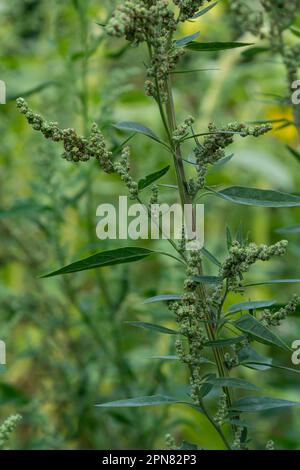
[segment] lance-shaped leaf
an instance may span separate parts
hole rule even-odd
[[[138,185],[138,189],[141,190],[145,189],[163,176],[169,171],[170,167],[171,166],[167,166],[151,174],[150,174],[144,178],[139,180]]]
[[[289,407],[300,406],[299,402],[285,400],[269,397],[245,397],[236,401],[232,406],[230,411],[235,412],[255,412],[273,409]]]
[[[251,43],[229,42],[208,42],[204,43],[192,41],[192,42],[188,43],[185,47],[186,48],[193,51],[218,51],[232,49],[249,46],[253,44]]]
[[[262,308],[266,308],[274,305],[277,302],[274,300],[270,301],[259,301],[245,302],[231,305],[228,309],[228,313],[235,313],[240,311],[261,309]]]
[[[260,388],[253,384],[243,379],[234,378],[230,377],[208,377],[205,381],[210,384],[214,386],[223,387],[228,387],[247,390],[259,391],[261,389]]]
[[[287,146],[287,148],[292,156],[299,162],[300,162],[300,153],[296,150],[289,146]]]
[[[186,403],[183,401],[172,397],[160,395],[154,395],[152,396],[147,396],[139,397],[128,399],[114,401],[96,405],[94,405],[98,407],[109,408],[116,407],[120,408],[127,407],[142,407],[149,406],[166,405],[180,403]]]
[[[179,301],[183,298],[182,297],[181,295],[173,294],[161,294],[163,295],[158,295],[147,299],[142,303],[147,304],[158,302],[165,301],[163,302],[174,301]]]
[[[289,283],[299,283],[300,281],[300,279],[280,279],[278,280],[269,280],[261,281],[250,283],[243,285],[243,287],[248,287],[262,285],[282,284]]]
[[[153,324],[152,323],[136,321],[126,321],[125,323],[129,325],[141,328],[146,329],[165,334],[175,335],[180,334],[179,332],[162,326]]]
[[[242,187],[236,186],[238,187],[232,187],[213,193],[217,196],[228,201],[243,205],[248,205],[270,207],[278,208],[283,207],[293,207],[300,206],[300,197],[292,194],[268,190],[257,189],[257,188]]]
[[[245,315],[232,323],[238,329],[243,332],[251,335],[255,339],[259,342],[264,344],[273,345],[290,352],[291,350],[284,342],[283,340],[251,315]]]
[[[193,19],[199,18],[200,17],[204,15],[217,5],[219,2],[219,0],[215,2],[203,9],[194,15]]]
[[[204,247],[201,249],[201,253],[210,261],[214,264],[219,267],[221,267],[221,264],[219,260],[208,250]]]
[[[127,121],[123,121],[125,122],[120,122],[114,125],[115,128],[119,130],[134,132],[145,135],[154,140],[158,142],[161,142],[159,138],[152,130],[145,126],[141,124],[135,122]]]
[[[238,344],[247,339],[247,336],[237,336],[235,337],[223,339],[218,339],[210,341],[204,343],[204,346],[213,347],[223,347],[230,346],[236,344]]]
[[[199,37],[200,33],[201,32],[196,32],[196,33],[186,36],[175,41],[176,45],[179,46],[184,46],[189,43],[193,41],[195,39]]]
[[[283,227],[276,230],[277,233],[284,234],[289,234],[300,233],[300,225],[292,225],[294,226]]]
[[[83,259],[70,264],[64,267],[45,275],[41,277],[44,278],[51,277],[53,276],[77,272],[92,269],[120,264],[133,262],[141,260],[145,258],[154,253],[154,251],[145,248],[135,247],[125,247],[113,250],[105,251],[98,253]]]

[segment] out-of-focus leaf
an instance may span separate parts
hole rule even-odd
[[[199,447],[195,444],[190,443],[186,441],[183,441],[179,449],[180,450],[197,450],[198,448]]]
[[[171,294],[161,294],[163,295],[158,295],[147,299],[142,303],[147,304],[158,302],[165,301],[180,301],[182,297],[181,295]]]
[[[162,326],[150,323],[138,321],[126,321],[125,323],[129,325],[141,328],[146,329],[165,334],[173,335],[177,335],[180,334],[179,332]]]
[[[128,399],[114,401],[96,405],[94,406],[106,408],[115,407],[138,407],[151,406],[164,405],[180,403],[185,403],[178,399],[172,397],[160,395],[154,395],[152,396],[147,396],[139,397]]]
[[[265,47],[252,47],[242,52],[242,54],[245,58],[250,59],[251,59],[259,54],[270,51],[270,49]]]
[[[36,203],[32,201],[25,201],[22,203],[15,204],[15,205],[8,209],[1,209],[0,207],[0,219],[8,218],[11,217],[22,216],[27,214],[40,212],[43,211],[51,209],[47,206],[43,206]]]
[[[145,189],[146,188],[162,177],[169,171],[170,167],[169,165],[157,171],[151,174],[150,174],[144,178],[139,180],[138,185],[138,189],[141,190]]]
[[[254,412],[287,407],[300,406],[300,403],[291,401],[285,400],[269,397],[245,397],[236,401],[232,406],[230,411],[237,412]]]
[[[262,285],[282,284],[289,283],[299,283],[300,281],[300,279],[280,279],[278,280],[269,280],[261,281],[250,283],[243,285],[243,287],[248,287]]]
[[[25,91],[12,94],[8,94],[7,98],[7,102],[15,100],[19,97],[21,97],[25,98],[33,95],[42,91],[47,88],[60,86],[60,82],[58,81],[50,80],[52,81],[47,81],[37,85]]]
[[[300,225],[293,225],[295,226],[284,227],[277,229],[276,232],[282,234],[289,234],[300,233]]]
[[[292,194],[279,192],[270,190],[265,190],[254,188],[244,187],[240,187],[230,187],[221,191],[214,192],[215,195],[228,201],[243,205],[248,205],[270,207],[278,208],[283,207],[291,207],[300,206],[300,197]]]
[[[195,276],[194,275],[193,280],[198,283],[211,284],[217,284],[221,282],[223,280],[219,277],[215,276]]]
[[[11,403],[18,405],[22,405],[27,403],[28,399],[24,393],[13,386],[9,384],[2,382],[0,384],[0,405],[3,405]]]
[[[287,145],[287,148],[293,157],[295,157],[298,162],[300,162],[300,153],[298,151]]]

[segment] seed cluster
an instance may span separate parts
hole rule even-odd
[[[5,443],[9,438],[11,434],[15,429],[22,418],[19,414],[15,414],[8,417],[0,427],[0,449],[3,449],[3,447]]]
[[[237,241],[234,241],[229,251],[229,257],[225,260],[220,269],[220,273],[219,274],[222,279],[227,279],[228,283],[229,289],[233,291],[239,287],[242,275],[248,271],[252,265],[259,261],[268,261],[274,256],[280,256],[285,255],[288,243],[285,239],[271,246],[263,245],[257,245],[254,243],[245,246]]]
[[[296,310],[300,302],[300,298],[296,295],[293,296],[293,297],[287,305],[279,309],[278,311],[274,312],[268,309],[263,310],[261,321],[267,326],[280,326],[282,322],[283,321],[291,314],[293,314]]]
[[[227,417],[228,415],[227,398],[225,393],[222,393],[219,399],[217,412],[215,416],[214,417],[214,421],[219,425],[217,426],[222,426],[222,425]]]
[[[249,30],[252,34],[257,35],[261,34],[262,27],[264,22],[263,17],[263,12],[253,8],[247,0],[232,0],[229,5],[229,7],[234,16],[238,21],[238,26],[241,31]]]
[[[209,133],[205,138],[203,143],[198,143],[196,148],[194,150],[197,166],[197,181],[193,183],[191,180],[190,185],[190,192],[196,192],[204,187],[206,174],[207,174],[208,166],[216,163],[226,156],[225,150],[229,145],[233,143],[235,134],[238,134],[243,137],[251,136],[258,137],[264,134],[272,129],[272,125],[267,123],[267,124],[252,126],[248,126],[242,123],[230,123],[223,127],[219,128],[213,123],[209,123],[208,129]]]
[[[75,130],[71,128],[65,129],[61,129],[57,122],[48,122],[39,114],[32,111],[24,99],[18,97],[17,102],[17,106],[22,114],[24,114],[29,124],[36,130],[41,132],[45,138],[49,139],[55,142],[63,142],[64,150],[62,157],[68,161],[77,162],[85,162],[93,158],[97,159],[101,168],[107,173],[111,173],[114,169],[112,161],[112,153],[107,150],[103,135],[96,124],[93,124],[89,138],[80,137]]]
[[[131,199],[135,199],[138,195],[138,184],[134,181],[130,174],[130,166],[129,162],[130,156],[130,148],[128,147],[124,147],[121,154],[121,157],[120,161],[116,162],[114,165],[114,171],[120,175],[121,179],[126,185],[129,190],[130,195]]]

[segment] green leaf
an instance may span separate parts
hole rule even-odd
[[[169,171],[170,167],[171,166],[167,166],[157,171],[151,174],[150,174],[144,178],[139,180],[138,184],[138,188],[140,191],[146,188],[159,179],[163,176]]]
[[[295,157],[298,162],[300,162],[300,153],[298,151],[287,145],[288,146],[286,146],[289,151],[293,157]]]
[[[141,260],[154,253],[154,251],[145,248],[135,247],[125,247],[112,250],[106,251],[101,252],[70,264],[66,266],[48,274],[42,276],[40,277],[45,278],[63,274],[73,273],[96,268],[138,261]]]
[[[216,51],[232,49],[249,46],[253,44],[251,43],[229,42],[210,42],[202,43],[193,41],[184,46],[188,49],[194,51]]]
[[[193,18],[194,19],[198,18],[204,15],[217,5],[219,2],[219,0],[217,1],[203,9],[194,15]]]
[[[237,352],[239,363],[253,369],[262,370],[266,370],[270,368],[272,363],[272,359],[267,357],[265,357],[256,352],[257,351],[249,346],[245,346]]]
[[[208,395],[213,388],[214,385],[211,384],[208,379],[212,379],[216,377],[216,375],[214,374],[208,374],[205,380],[200,387],[199,392],[199,397],[202,398],[203,398]]]
[[[195,276],[194,275],[193,280],[198,283],[211,284],[217,284],[221,282],[223,280],[219,277],[215,276]]]
[[[23,201],[22,203],[18,203],[14,205],[8,209],[4,209],[0,208],[0,219],[25,215],[27,214],[40,212],[43,211],[51,209],[47,206],[43,206],[36,203],[32,201]]]
[[[196,33],[189,35],[175,41],[176,45],[179,46],[184,46],[189,43],[191,42],[198,37],[199,37],[200,33],[201,32],[196,32]]]
[[[283,207],[291,207],[300,206],[300,197],[292,194],[279,192],[270,190],[264,190],[255,188],[241,187],[230,187],[218,192],[214,192],[214,194],[221,198],[238,204],[247,205],[270,207],[278,208]]]
[[[289,234],[300,233],[300,225],[293,225],[295,226],[284,227],[277,229],[276,232],[282,234]]]
[[[228,313],[235,313],[240,311],[260,309],[262,308],[266,308],[272,306],[277,302],[275,301],[254,301],[252,302],[248,301],[250,302],[245,302],[231,305],[228,309]]]
[[[246,337],[248,336],[237,336],[235,337],[223,339],[219,339],[211,341],[206,342],[205,341],[204,346],[213,347],[222,347],[229,346],[240,343],[248,338]]]
[[[183,403],[182,401],[171,397],[160,395],[155,395],[151,396],[146,396],[128,399],[114,401],[96,405],[94,406],[106,408],[117,407],[136,407],[153,406],[170,404]]]
[[[262,285],[282,284],[289,283],[299,283],[300,281],[300,279],[281,279],[277,280],[272,280],[260,281],[243,285],[243,287],[248,287]]]
[[[1,382],[0,385],[0,405],[10,404],[21,405],[28,403],[28,399],[24,393],[22,391],[7,383]]]
[[[242,52],[242,54],[245,58],[250,59],[251,59],[257,55],[265,52],[269,52],[270,50],[269,48],[265,47],[252,47]]]
[[[292,26],[291,28],[290,26],[290,30],[296,37],[300,38],[300,30],[297,28]]]
[[[245,397],[236,401],[232,406],[230,411],[237,412],[254,412],[287,407],[300,406],[300,403],[291,401],[285,400],[269,397]]]
[[[181,445],[179,450],[197,450],[198,448],[198,446],[196,444],[190,443],[186,441],[183,441]]]
[[[125,323],[129,325],[141,328],[155,331],[160,333],[167,334],[176,335],[180,334],[179,332],[159,325],[152,324],[152,323],[136,321],[126,321]]]
[[[233,152],[232,154],[226,156],[217,161],[214,165],[216,167],[222,166],[231,160],[234,156]]]
[[[157,135],[150,129],[138,123],[133,122],[129,121],[124,122],[126,121],[115,124],[116,125],[112,126],[119,130],[134,132],[139,133],[145,135],[154,140],[158,142],[161,142]]]
[[[183,298],[182,297],[181,295],[171,294],[161,294],[163,295],[158,295],[147,299],[142,303],[147,304],[158,302],[165,301],[179,301]]]
[[[260,323],[257,319],[250,315],[245,315],[233,322],[234,326],[238,329],[243,332],[251,335],[255,339],[260,342],[264,344],[273,345],[288,351],[290,352],[292,350],[284,342],[283,340],[266,327]]]
[[[175,355],[167,355],[165,356],[152,356],[151,359],[164,360],[175,360],[175,361],[179,360],[179,357]]]
[[[201,250],[201,252],[203,255],[204,256],[214,264],[219,267],[221,267],[221,264],[215,256],[209,251],[205,248],[203,247]]]
[[[223,387],[228,387],[247,390],[255,390],[259,392],[260,388],[253,384],[243,379],[239,379],[230,377],[210,377],[205,381],[208,383],[214,386]]]

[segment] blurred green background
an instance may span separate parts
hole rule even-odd
[[[96,209],[99,203],[116,201],[126,190],[117,177],[101,174],[96,164],[70,164],[60,158],[61,148],[33,131],[16,109],[15,98],[23,95],[37,112],[65,127],[74,127],[83,135],[95,120],[100,126],[112,148],[127,137],[111,127],[114,122],[125,120],[137,121],[164,135],[155,103],[144,95],[144,49],[125,48],[122,41],[107,39],[99,23],[105,23],[115,4],[114,0],[10,0],[0,0],[0,78],[7,84],[7,105],[0,105],[1,144],[0,149],[0,338],[7,343],[7,364],[0,369],[0,422],[12,413],[20,413],[24,419],[9,444],[13,449],[110,449],[165,448],[165,433],[172,432],[175,438],[188,440],[206,448],[223,448],[210,424],[192,410],[179,406],[126,410],[103,410],[93,407],[97,403],[141,395],[185,393],[188,375],[182,366],[172,361],[152,360],[150,356],[174,353],[173,339],[127,326],[126,320],[157,321],[167,326],[173,326],[172,318],[163,304],[143,305],[144,299],[158,293],[180,293],[184,274],[175,261],[165,258],[134,264],[50,279],[39,279],[40,275],[97,251],[127,245],[128,241],[101,242],[96,236]],[[174,75],[175,100],[179,122],[189,115],[196,116],[196,129],[205,131],[210,120],[220,123],[291,118],[291,109],[275,97],[287,95],[284,70],[279,59],[264,53],[253,59],[245,57],[239,49],[217,53],[188,53],[180,67],[217,69],[198,73]],[[256,139],[237,139],[231,148],[235,158],[209,173],[209,185],[236,185],[275,189],[295,193],[299,192],[299,162],[290,155],[285,145],[298,146],[297,132],[290,126]],[[232,205],[216,198],[206,197],[206,247],[220,258],[226,252],[226,225],[234,233],[241,226],[250,239],[258,243],[272,243],[282,238],[277,229],[299,223],[299,209],[269,209]],[[262,449],[269,438],[274,440],[277,448],[292,449],[300,448],[299,438],[300,412],[294,409],[266,413],[253,417],[254,445]],[[201,41],[239,40],[256,42],[256,38],[240,35],[229,14],[225,1],[207,15],[182,27],[182,35],[201,30]],[[154,142],[141,135],[131,141],[133,174],[139,178],[168,164],[168,154]],[[262,374],[245,369],[245,377],[251,377],[264,388],[265,394],[293,400],[299,399],[299,376],[273,369]],[[251,279],[299,277],[299,234],[289,234],[289,256],[253,270]],[[294,285],[281,287],[263,286],[250,288],[244,297],[254,300],[273,298],[283,304],[298,289]],[[300,338],[300,322],[295,316],[281,328],[288,343]],[[266,347],[268,353],[287,366],[292,366],[290,357]],[[166,201],[175,202],[173,190],[164,188],[160,194]],[[133,242],[156,248],[167,248],[166,242]],[[169,172],[162,182],[174,185],[175,175]],[[215,274],[213,265],[207,264],[206,273]]]

